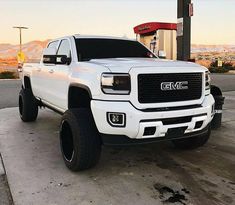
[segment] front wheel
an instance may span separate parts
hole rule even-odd
[[[20,93],[19,94],[19,110],[20,118],[25,122],[31,122],[36,120],[38,115],[38,105],[37,100],[34,96],[31,90],[29,89],[21,89]]]
[[[87,169],[92,167],[96,165],[99,160],[101,151],[101,139],[97,129],[90,109],[82,108],[76,109],[70,109],[66,111],[62,117],[60,131],[60,140],[61,150],[63,157],[65,163],[68,168],[73,171],[78,171]]]
[[[211,127],[212,126],[208,125],[208,129],[207,133],[204,134],[199,136],[187,138],[182,139],[174,140],[172,142],[176,148],[183,149],[194,149],[202,146],[209,140],[211,132]]]

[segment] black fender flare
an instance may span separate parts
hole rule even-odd
[[[71,83],[69,86],[68,93],[70,89],[70,87],[76,87],[81,88],[87,91],[91,99],[92,99],[92,95],[91,91],[89,87],[85,85],[77,83]]]
[[[222,91],[219,87],[215,85],[211,85],[211,94],[214,96],[212,97],[217,96],[222,96]]]

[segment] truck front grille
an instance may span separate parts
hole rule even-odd
[[[202,94],[202,73],[163,73],[159,74],[138,74],[138,101],[141,103],[156,103],[171,102],[184,101],[200,99]],[[178,82],[188,82],[187,89],[182,89],[176,86]],[[162,90],[162,83],[172,83],[173,87],[168,90]]]

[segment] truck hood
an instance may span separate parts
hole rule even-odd
[[[140,68],[144,68],[149,67],[158,69],[162,68],[166,69],[177,68],[183,71],[192,72],[203,72],[207,70],[206,68],[194,63],[182,61],[177,61],[161,59],[151,58],[110,58],[106,59],[93,59],[88,62],[90,63],[104,66],[110,69],[111,72],[118,73],[129,73],[131,69]]]

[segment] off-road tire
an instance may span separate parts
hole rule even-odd
[[[32,89],[24,89],[22,88],[19,94],[19,110],[20,118],[25,122],[31,122],[36,120],[38,115],[38,104],[37,100],[34,96],[31,90]]]
[[[100,136],[95,124],[90,108],[76,108],[74,109],[70,109],[66,111],[62,117],[60,129],[60,142],[62,155],[65,163],[68,168],[73,171],[79,171],[83,170],[88,169],[96,165],[99,160],[102,146]]]
[[[208,125],[208,129],[207,133],[204,134],[196,137],[185,138],[176,140],[172,140],[172,142],[176,148],[183,149],[195,149],[202,146],[209,140],[211,132],[211,127],[212,126]]]

